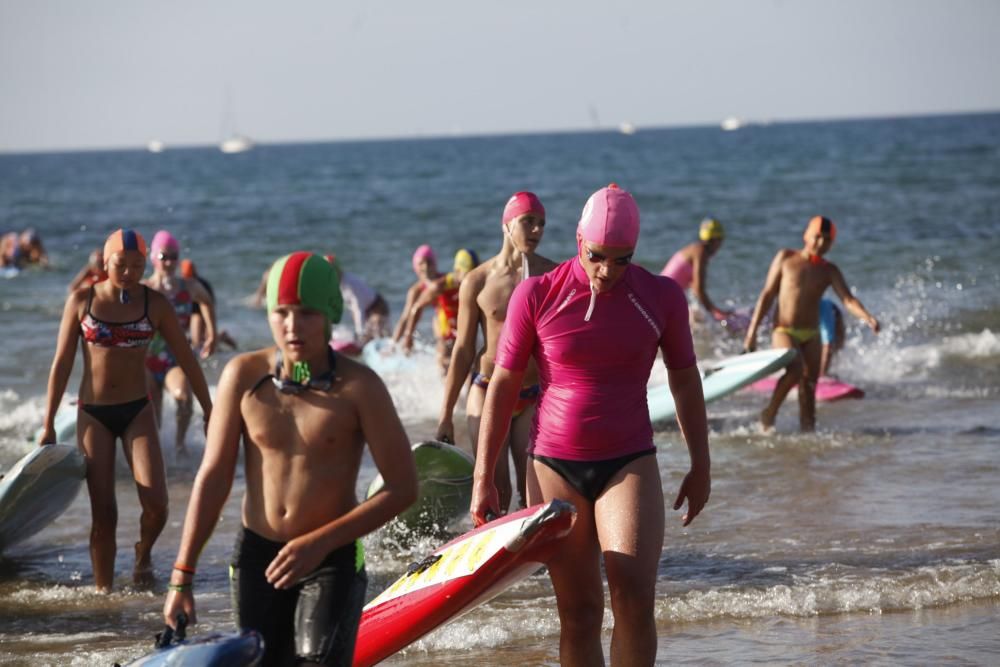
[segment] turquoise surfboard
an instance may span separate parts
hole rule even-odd
[[[54,425],[56,440],[58,442],[72,443],[76,441],[77,409],[76,402],[74,399],[70,404],[60,407],[56,414]],[[37,444],[42,434],[41,428],[36,431],[32,442]]]
[[[796,357],[797,351],[791,348],[766,350],[733,356],[704,364],[700,369],[704,395],[706,403],[722,398],[788,365]],[[676,414],[676,407],[668,385],[661,385],[647,389],[647,400],[651,421],[658,422],[673,418]]]
[[[82,485],[86,470],[85,459],[76,446],[67,444],[53,444],[34,448],[0,478],[0,551],[39,532],[69,507]]]

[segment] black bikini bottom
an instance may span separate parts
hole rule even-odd
[[[123,438],[128,427],[135,418],[149,402],[148,396],[124,403],[102,405],[94,404],[79,404],[80,409],[102,424],[115,438]]]

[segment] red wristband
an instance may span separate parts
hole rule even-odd
[[[197,574],[195,568],[179,563],[175,563],[173,567],[174,569],[182,572],[188,574],[193,575]]]

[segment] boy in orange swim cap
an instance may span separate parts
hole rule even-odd
[[[776,348],[796,348],[799,354],[780,379],[768,404],[761,414],[761,425],[766,430],[772,428],[779,408],[792,387],[799,386],[800,427],[803,432],[815,430],[815,392],[821,366],[822,344],[819,336],[821,299],[827,288],[831,286],[848,311],[863,321],[877,334],[880,328],[879,322],[850,291],[839,268],[824,258],[836,239],[837,229],[833,221],[823,216],[814,216],[808,223],[803,235],[804,246],[799,250],[784,248],[774,256],[763,289],[759,295],[744,343],[744,350],[753,351],[756,347],[757,331],[761,321],[777,297],[778,305],[771,345]]]

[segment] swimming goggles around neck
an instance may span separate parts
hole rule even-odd
[[[286,394],[298,395],[308,390],[314,390],[324,392],[329,392],[335,380],[336,366],[336,358],[333,350],[328,347],[329,370],[317,377],[311,377],[305,382],[300,382],[293,380],[281,378],[282,364],[283,359],[280,347],[276,352],[276,362],[275,371],[271,378],[274,385],[279,392]]]

